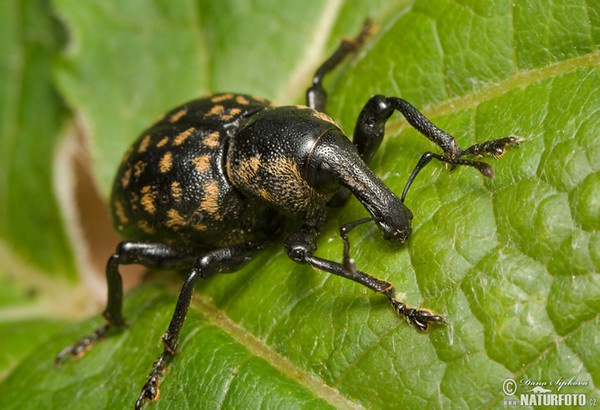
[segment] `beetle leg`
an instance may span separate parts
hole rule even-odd
[[[370,19],[366,19],[360,32],[355,38],[351,39],[344,38],[338,47],[330,57],[318,68],[313,76],[312,85],[306,90],[306,105],[320,112],[326,112],[327,94],[322,83],[324,77],[333,70],[350,54],[358,50],[377,29]],[[350,191],[345,188],[341,188],[332,199],[328,205],[338,208],[346,203],[350,195]]]
[[[468,148],[463,150],[458,147],[458,153],[451,157],[430,152],[425,152],[421,157],[410,176],[403,190],[401,198],[403,203],[407,193],[415,178],[422,169],[433,159],[450,164],[453,167],[459,165],[464,165],[474,167],[482,174],[487,177],[491,178],[495,177],[493,169],[489,164],[479,161],[462,159],[463,156],[474,156],[489,155],[498,158],[502,156],[509,145],[517,145],[526,139],[516,136],[511,136],[503,138],[484,142],[480,144],[475,144]]]
[[[478,170],[484,175],[491,178],[494,178],[493,168],[489,164],[479,161],[463,160],[458,158],[450,159],[442,155],[430,152],[425,152],[421,157],[406,183],[401,196],[401,201],[404,202],[407,193],[414,180],[420,171],[433,159],[450,164],[453,166],[460,165],[472,166]]]
[[[119,265],[141,264],[147,267],[164,268],[177,268],[193,264],[193,260],[187,252],[161,244],[138,242],[124,242],[119,244],[115,253],[109,258],[106,268],[106,275],[108,288],[107,305],[102,315],[107,323],[76,343],[63,349],[55,358],[55,363],[60,365],[67,357],[80,358],[100,340],[105,338],[111,328],[126,328],[126,322],[122,314],[123,287],[121,275],[119,271]]]
[[[184,283],[179,295],[175,309],[167,330],[162,337],[164,348],[163,352],[155,362],[152,370],[148,376],[134,407],[139,410],[146,401],[153,401],[158,398],[161,379],[166,369],[167,361],[176,354],[177,350],[180,332],[190,304],[195,282],[199,278],[209,278],[219,273],[232,272],[239,269],[261,250],[266,246],[266,242],[254,242],[243,244],[238,244],[212,250],[196,258],[190,273]]]
[[[424,332],[428,330],[431,323],[444,323],[444,318],[427,309],[410,307],[405,303],[395,298],[395,287],[389,282],[382,280],[356,269],[354,262],[349,253],[349,242],[346,234],[350,232],[355,226],[373,220],[369,218],[343,225],[340,229],[340,234],[344,243],[343,264],[313,256],[313,253],[317,248],[315,239],[319,232],[316,227],[305,225],[298,231],[288,235],[285,241],[285,248],[290,258],[294,261],[301,264],[307,263],[316,268],[354,281],[375,291],[384,294],[389,300],[396,312],[404,317],[419,330]]]
[[[427,152],[422,156],[414,170],[411,174],[401,196],[403,201],[410,186],[419,172],[433,159],[448,163],[453,166],[461,165],[474,167],[484,175],[493,178],[494,174],[491,166],[483,162],[462,159],[463,156],[473,156],[490,155],[497,158],[503,154],[508,146],[522,142],[522,138],[512,136],[476,144],[464,150],[459,146],[454,137],[437,127],[413,106],[404,100],[396,97],[387,97],[380,95],[375,95],[369,99],[359,115],[355,128],[353,140],[363,159],[368,163],[378,148],[383,138],[385,124],[394,111],[399,111],[414,128],[441,148],[444,155]]]
[[[325,112],[327,98],[327,94],[322,85],[323,78],[337,67],[349,54],[360,48],[375,29],[371,21],[367,19],[364,23],[361,32],[353,39],[342,39],[340,45],[328,59],[318,68],[313,77],[311,87],[306,90],[306,105],[320,112]]]

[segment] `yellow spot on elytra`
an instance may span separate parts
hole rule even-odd
[[[150,135],[146,135],[141,141],[139,146],[138,147],[138,153],[142,153],[145,152],[149,144],[151,137]]]
[[[222,118],[225,120],[229,120],[238,115],[241,113],[241,109],[237,108],[233,108],[231,109],[230,109],[227,115],[223,115]]]
[[[159,168],[162,173],[166,173],[167,172],[171,169],[172,165],[172,155],[170,151],[167,151],[163,156],[160,161],[159,164]]]
[[[139,178],[142,173],[147,165],[147,163],[141,160],[138,160],[134,165],[133,173],[134,173],[135,178]]]
[[[194,224],[193,227],[196,231],[203,231],[207,230],[207,226],[205,224],[197,223],[199,224]]]
[[[172,123],[174,123],[176,122],[187,113],[187,109],[185,108],[183,108],[174,113],[169,117],[169,121]]]
[[[199,173],[203,173],[205,172],[209,169],[210,165],[210,157],[207,155],[204,155],[191,159],[191,162],[195,165],[196,169]]]
[[[129,203],[130,209],[135,212],[136,211],[138,210],[138,205],[140,202],[140,193],[138,192],[131,192],[130,194]]]
[[[171,183],[171,194],[173,198],[177,201],[178,201],[181,199],[182,195],[182,189],[179,183],[180,182],[175,181]]]
[[[122,204],[119,200],[115,200],[113,203],[115,213],[118,219],[121,224],[126,224],[129,220],[127,216],[126,215],[124,208]]]
[[[212,115],[220,116],[223,114],[225,109],[223,105],[214,105],[206,114],[206,116],[214,116]]]
[[[180,145],[186,141],[193,133],[195,129],[192,127],[186,130],[179,133],[175,138],[172,144],[177,146]]]
[[[185,221],[183,217],[174,209],[170,209],[167,213],[167,218],[168,218],[165,224],[168,227],[173,229],[174,230],[178,230],[181,226],[185,225]]]
[[[125,172],[123,172],[123,174],[121,178],[121,186],[124,188],[126,188],[129,184],[132,172],[131,166],[128,166]]]
[[[235,98],[236,102],[241,105],[247,105],[251,102],[244,96],[240,95]]]
[[[234,95],[230,93],[226,93],[226,94],[217,95],[212,97],[211,100],[211,102],[216,103],[231,99],[232,99]]]
[[[220,142],[220,132],[218,131],[214,131],[209,134],[203,141],[203,143],[206,147],[211,148],[215,148],[219,146]]]
[[[156,208],[154,202],[156,198],[157,194],[154,187],[148,185],[141,188],[142,197],[140,202],[145,211],[153,215],[156,211]]]
[[[204,185],[204,194],[200,204],[200,208],[204,211],[212,215],[217,215],[219,210],[219,200],[220,190],[219,186],[217,182],[213,180],[209,182]]]
[[[158,147],[162,147],[168,143],[169,139],[169,137],[165,137],[159,141],[156,146]]]
[[[147,221],[143,220],[139,220],[137,223],[137,225],[140,229],[141,230],[147,234],[151,234],[149,235],[155,234],[156,231],[155,230]]]

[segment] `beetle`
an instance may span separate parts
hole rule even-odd
[[[377,225],[385,240],[396,243],[406,242],[411,232],[413,214],[404,204],[407,193],[417,174],[433,159],[455,166],[472,166],[487,177],[494,177],[490,164],[463,157],[487,155],[500,157],[510,144],[518,144],[522,139],[512,136],[477,144],[463,150],[452,136],[438,128],[413,106],[400,98],[375,95],[369,99],[359,114],[351,141],[325,111],[327,96],[322,84],[323,78],[363,44],[374,28],[368,21],[355,39],[344,39],[334,53],[318,68],[306,93],[306,106],[276,106],[263,98],[235,93],[220,93],[188,102],[170,111],[144,132],[125,154],[115,177],[110,204],[115,228],[124,239],[107,261],[106,272],[108,291],[107,305],[103,313],[106,324],[57,354],[56,364],[70,357],[78,358],[113,329],[123,328],[127,325],[122,312],[123,288],[119,265],[140,264],[151,269],[176,269],[187,273],[171,320],[162,338],[164,350],[154,364],[134,407],[139,408],[158,397],[160,384],[168,361],[177,351],[179,335],[187,313],[196,280],[238,270],[273,240],[287,221],[294,221],[296,228],[284,237],[284,249],[292,260],[352,280],[386,296],[396,312],[421,331],[427,331],[431,324],[444,323],[444,318],[428,309],[411,307],[397,298],[393,284],[358,270],[350,254],[348,234],[355,226],[372,221]],[[413,127],[442,149],[442,154],[427,152],[422,155],[399,197],[373,173],[368,164],[382,142],[386,122],[396,110],[400,112]],[[316,239],[325,220],[327,207],[343,205],[352,194],[359,200],[371,216],[344,225],[339,229],[344,248],[341,263],[315,256]]]

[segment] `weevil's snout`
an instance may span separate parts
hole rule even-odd
[[[399,201],[398,206],[387,209],[385,215],[375,220],[385,240],[395,243],[401,243],[406,241],[409,237],[412,231],[412,224],[413,214],[405,205],[400,202]]]
[[[356,147],[339,129],[332,129],[319,136],[318,140],[311,148],[306,167],[305,178],[310,185],[324,192],[332,189],[337,190],[340,185],[346,187],[365,207],[377,224],[385,239],[391,242],[403,242],[407,240],[412,230],[411,222],[413,215],[398,196],[378,178],[368,166],[358,152]]]

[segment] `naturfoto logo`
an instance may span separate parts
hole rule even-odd
[[[582,393],[574,393],[560,392],[564,387],[587,387],[590,383],[586,380],[579,380],[575,377],[567,379],[560,377],[558,379],[547,381],[541,380],[535,380],[524,378],[518,381],[511,378],[504,380],[502,388],[505,395],[504,406],[573,406],[596,405],[596,399],[592,398],[588,399],[586,394]]]

